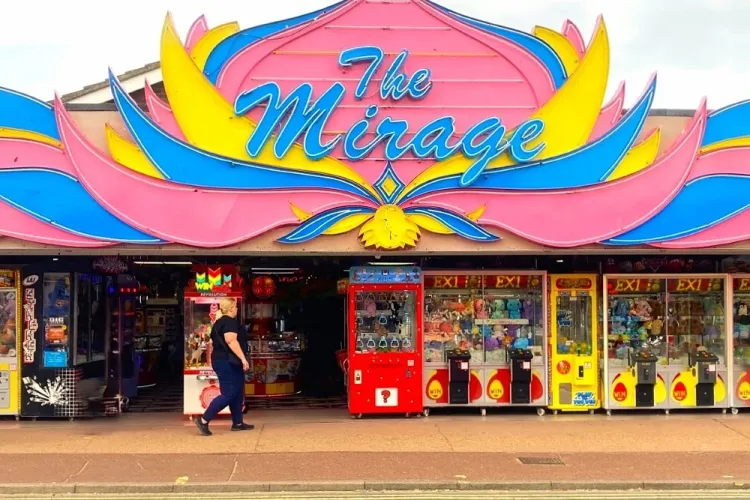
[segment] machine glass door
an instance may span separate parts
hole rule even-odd
[[[359,353],[380,353],[413,352],[415,348],[416,336],[416,291],[372,291],[364,290],[355,292],[355,351]]]
[[[667,303],[669,318],[668,327],[669,363],[681,366],[692,366],[696,356],[717,356],[719,365],[725,365],[726,341],[726,320],[724,308],[724,280],[720,278],[681,278],[668,280],[669,293]]]
[[[592,355],[592,329],[591,298],[587,292],[579,292],[575,294],[559,294],[556,300],[558,337],[557,354]]]

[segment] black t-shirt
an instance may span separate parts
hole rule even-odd
[[[211,339],[213,344],[212,357],[212,362],[217,361],[223,361],[227,360],[235,364],[241,364],[241,360],[230,349],[224,337],[225,333],[236,333],[238,341],[243,352],[247,353],[248,349],[248,334],[246,329],[242,326],[236,318],[232,318],[228,316],[223,316],[214,323],[211,332]]]

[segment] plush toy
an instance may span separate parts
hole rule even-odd
[[[651,317],[652,308],[648,302],[648,301],[642,299],[635,301],[636,310],[636,314],[641,318],[648,321]]]
[[[508,299],[506,305],[508,312],[508,317],[511,319],[521,319],[521,309],[522,305],[520,300],[516,299]]]
[[[364,307],[365,311],[369,317],[374,317],[377,311],[377,307],[376,302],[374,297],[367,297],[364,302]]]
[[[506,317],[505,311],[506,307],[505,301],[502,299],[495,299],[492,304],[492,319],[502,319]]]
[[[68,280],[65,278],[61,278],[56,281],[52,290],[48,295],[49,303],[44,312],[47,317],[57,317],[67,315],[70,311],[70,295],[68,289]]]
[[[534,315],[533,305],[533,301],[530,299],[526,299],[523,303],[522,318],[529,320],[532,320]]]
[[[748,307],[746,303],[742,302],[737,305],[737,310],[736,314],[740,316],[744,316],[748,315]]]
[[[485,301],[482,299],[476,299],[474,302],[474,314],[476,319],[488,319],[488,314],[485,305]]]
[[[652,321],[651,320],[651,325],[650,331],[652,336],[660,336],[663,328],[663,321],[659,316],[658,318]]]
[[[705,312],[702,301],[697,300],[693,300],[695,301],[691,301],[691,303],[690,312],[693,317],[703,316]]]
[[[485,340],[485,350],[489,352],[493,351],[500,348],[501,343],[500,339],[493,337],[489,337],[489,338]]]
[[[529,340],[525,337],[519,337],[521,338],[516,338],[513,342],[513,347],[517,349],[527,349],[529,345]]]
[[[519,335],[520,326],[518,325],[508,325],[506,331],[506,335],[510,336],[514,338],[518,337]]]
[[[630,309],[630,305],[629,305],[627,300],[623,299],[620,299],[616,301],[614,309],[614,315],[618,317],[624,317],[628,315]]]

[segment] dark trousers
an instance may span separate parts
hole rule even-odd
[[[228,406],[230,410],[232,419],[233,425],[240,425],[243,421],[244,387],[245,380],[243,371],[241,365],[234,364],[228,361],[224,360],[223,361],[213,362],[212,367],[218,377],[219,381],[220,395],[213,399],[203,415],[203,419],[208,422],[214,419],[218,413]]]

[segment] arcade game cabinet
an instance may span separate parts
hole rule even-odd
[[[365,414],[403,413],[407,416],[423,412],[422,391],[422,307],[423,294],[421,269],[414,267],[373,267],[351,267],[348,298],[349,324],[349,412],[359,418]]]

